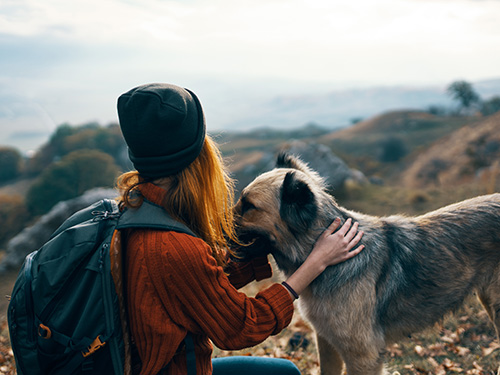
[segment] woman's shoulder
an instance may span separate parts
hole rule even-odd
[[[191,274],[197,275],[210,273],[210,270],[217,268],[217,264],[215,259],[212,255],[211,249],[207,243],[200,238],[188,234],[171,231],[155,232],[157,233],[147,233],[156,237],[154,243],[149,242],[150,249],[147,250],[148,255],[146,262],[150,273],[157,274],[175,278],[186,277]]]
[[[158,251],[162,257],[166,257],[171,260],[175,260],[180,257],[204,257],[211,254],[211,250],[208,244],[200,238],[189,234],[173,231],[152,231],[148,234],[155,237],[155,244],[154,246]]]

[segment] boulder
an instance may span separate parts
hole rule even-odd
[[[336,190],[342,188],[346,180],[353,180],[359,183],[366,182],[366,178],[362,172],[357,170],[351,169],[342,159],[335,155],[329,147],[325,145],[316,143],[307,143],[303,141],[297,141],[296,140],[288,143],[282,147],[282,150],[299,157],[311,168],[320,174],[325,180],[330,190]]]

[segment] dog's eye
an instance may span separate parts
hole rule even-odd
[[[247,212],[253,209],[257,209],[255,208],[257,207],[250,202],[248,200],[244,199],[242,202],[241,214],[242,216]]]

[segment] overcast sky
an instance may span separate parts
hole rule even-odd
[[[223,96],[231,95],[235,106],[247,97],[242,92],[264,95],[313,90],[335,90],[351,86],[445,84],[458,79],[473,81],[500,77],[500,0],[139,0],[0,0],[0,131],[27,123],[19,118],[34,116],[33,128],[53,128],[63,122],[79,123],[95,120],[106,123],[116,119],[115,102],[119,94],[139,84],[150,82],[168,82],[191,88],[197,93],[208,112],[227,101]]]

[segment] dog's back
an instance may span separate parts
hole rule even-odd
[[[368,223],[364,215],[358,218],[356,213],[344,212],[360,222],[360,229],[366,232],[363,241],[367,249],[352,261],[338,266],[338,270],[332,269],[330,276],[326,274],[321,278],[338,278],[341,274],[345,280],[359,277],[373,279],[376,296],[376,314],[377,320],[387,337],[399,338],[433,324],[449,311],[458,308],[466,297],[475,289],[481,289],[499,277],[500,251],[500,193],[471,199],[445,207],[418,217],[393,216],[382,218],[370,218]]]

